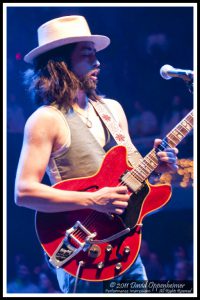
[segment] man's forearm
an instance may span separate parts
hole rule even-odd
[[[52,212],[58,212],[75,210],[87,208],[91,208],[92,204],[92,193],[88,192],[81,192],[60,190],[46,185],[41,183],[35,182],[25,182],[17,185],[15,189],[15,203],[20,206],[43,212],[51,213]]]

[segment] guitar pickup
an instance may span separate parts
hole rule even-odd
[[[50,257],[49,261],[54,267],[59,268],[65,264],[68,261],[82,250],[85,251],[90,247],[90,242],[96,235],[96,233],[91,233],[87,228],[82,225],[80,221],[77,221],[74,226],[67,230],[65,236],[54,252],[52,256]],[[85,237],[83,241],[80,241],[77,236],[76,238],[75,231],[79,229],[79,234],[80,232],[84,233]]]

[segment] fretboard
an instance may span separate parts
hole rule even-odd
[[[192,110],[170,131],[162,141],[162,143],[156,148],[154,148],[141,160],[136,169],[135,169],[130,172],[138,181],[142,182],[147,179],[156,168],[159,164],[158,159],[156,154],[158,151],[162,151],[167,147],[172,147],[170,148],[176,147],[193,128],[193,110]]]

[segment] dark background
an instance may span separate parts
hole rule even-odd
[[[164,111],[168,109],[170,99],[177,93],[183,97],[183,106],[189,109],[193,108],[193,98],[184,83],[181,79],[173,79],[169,81],[162,79],[159,72],[162,65],[169,64],[175,67],[185,69],[193,69],[193,7],[144,7],[141,3],[141,7],[32,7],[7,7],[7,97],[6,102],[9,106],[10,95],[14,93],[17,103],[23,108],[25,119],[33,112],[34,108],[22,85],[22,72],[27,69],[27,64],[23,62],[23,56],[38,45],[36,33],[38,27],[45,22],[53,18],[74,14],[85,16],[93,34],[108,35],[111,39],[111,44],[107,49],[98,53],[98,58],[101,63],[101,72],[99,76],[99,90],[109,98],[117,99],[122,105],[129,120],[134,112],[133,107],[133,100],[141,99],[147,108],[152,110],[161,122]],[[35,234],[34,221],[34,211],[19,207],[14,204],[14,183],[18,160],[22,144],[23,132],[15,133],[7,132],[7,229],[8,281],[12,278],[14,273],[13,262],[17,253],[25,253],[32,265],[39,264],[43,258],[42,250]],[[193,244],[193,191],[191,186],[184,189],[180,187],[174,186],[174,191],[170,203],[159,212],[148,217],[144,220],[143,235],[148,242],[152,250],[157,252],[162,260],[170,262],[172,258],[172,249],[177,245],[187,246]],[[167,38],[164,45],[148,45],[148,36],[162,34]],[[179,157],[193,157],[193,146],[191,138],[189,143],[185,143]],[[45,175],[44,182],[50,184]]]

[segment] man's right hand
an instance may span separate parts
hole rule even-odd
[[[128,190],[126,186],[118,186],[116,187],[105,187],[93,193],[93,198],[92,196],[93,204],[92,209],[99,211],[99,212],[108,213],[122,214],[127,207],[128,205],[128,201],[130,197],[129,193],[128,195]]]

